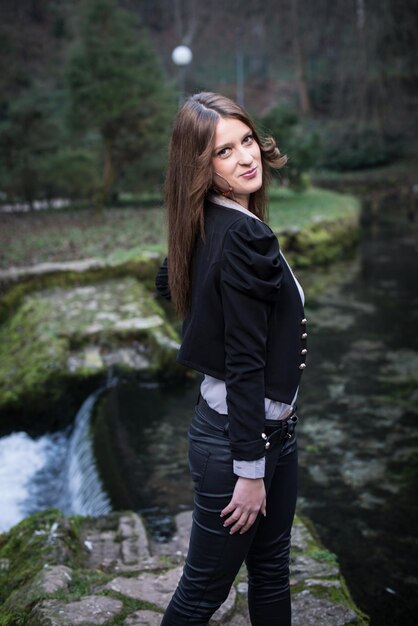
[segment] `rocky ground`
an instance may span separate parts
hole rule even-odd
[[[165,608],[180,577],[186,552],[191,519],[191,512],[180,513],[176,518],[177,532],[168,544],[154,543],[148,537],[140,516],[133,513],[114,514],[100,518],[65,518],[56,511],[48,511],[28,518],[0,538],[0,599],[4,600],[0,613],[0,625],[5,626],[23,624],[30,626],[86,626],[90,625],[159,626]],[[291,578],[293,601],[294,626],[325,626],[366,625],[367,621],[356,609],[345,586],[335,556],[320,546],[304,523],[297,519],[293,530]],[[244,569],[237,578],[226,601],[211,620],[210,626],[246,626],[250,624],[246,603],[247,587]]]

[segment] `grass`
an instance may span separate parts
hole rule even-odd
[[[367,193],[375,189],[405,188],[411,190],[412,186],[417,182],[418,160],[417,155],[399,159],[391,164],[371,168],[367,168],[351,171],[341,172],[329,170],[319,170],[314,173],[313,178],[318,185],[324,184],[327,186],[335,184],[341,188],[345,186],[353,188],[364,187]]]
[[[359,202],[354,196],[336,193],[332,191],[312,187],[305,191],[299,192],[284,188],[272,188],[270,196],[269,223],[273,230],[277,231],[302,228],[314,222],[327,221],[332,221],[353,213],[358,210]]]
[[[165,213],[162,207],[150,206],[144,207],[139,204],[138,208],[108,208],[101,215],[91,209],[63,210],[48,210],[29,213],[0,214],[0,270],[14,266],[18,267],[53,261],[68,261],[89,258],[124,258],[130,249],[163,251],[166,247]],[[356,210],[358,204],[355,198],[330,191],[314,188],[301,192],[276,187],[271,190],[270,211],[270,224],[274,230],[301,228],[312,222],[336,219]]]
[[[107,257],[118,251],[122,253],[127,250],[139,246],[143,249],[150,249],[162,247],[165,238],[164,213],[161,208],[112,208],[104,211],[102,215],[91,209],[57,211],[51,210],[20,214],[5,214],[0,217],[0,268],[4,269],[11,266],[25,266],[43,262],[56,261],[69,261],[94,257],[99,258]]]

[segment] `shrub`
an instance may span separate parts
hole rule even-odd
[[[297,112],[289,107],[280,106],[273,109],[260,119],[261,126],[276,139],[281,152],[287,155],[288,161],[286,167],[279,172],[280,179],[284,176],[291,187],[301,190],[307,187],[309,183],[308,171],[317,164],[319,148],[320,144],[318,134],[311,130],[308,122],[302,121]]]
[[[59,197],[64,197],[74,199],[91,199],[99,186],[100,182],[97,174],[98,162],[98,157],[94,153],[83,148],[74,148],[68,147],[62,149],[56,153],[51,155],[44,160],[42,175],[44,189],[48,198]]]
[[[375,123],[360,123],[353,120],[348,122],[343,121],[327,123],[320,129],[322,152],[320,165],[325,168],[340,171],[361,169],[390,163],[400,152],[400,141],[396,135],[383,131]]]

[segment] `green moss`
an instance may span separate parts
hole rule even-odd
[[[319,547],[315,547],[309,551],[310,556],[318,561],[323,562],[334,564],[338,563],[336,555],[328,550]]]
[[[338,586],[333,586],[315,585],[309,587],[309,591],[318,598],[326,600],[334,604],[339,604],[347,607],[353,611],[356,615],[355,621],[350,622],[350,625],[355,626],[369,626],[369,617],[357,607],[352,599],[345,582],[341,576],[337,581],[341,584]]]
[[[352,622],[353,626],[368,626],[369,622],[368,618],[355,604],[348,589],[344,579],[339,572],[337,556],[323,546],[317,534],[315,527],[309,518],[302,517],[297,515],[295,519],[295,523],[300,523],[306,528],[308,532],[306,536],[307,543],[307,547],[303,554],[322,563],[329,564],[330,570],[329,575],[320,575],[325,584],[309,585],[309,592],[318,597],[327,600],[332,603],[340,604],[349,608],[357,615],[356,620]],[[303,580],[292,587],[292,596],[306,589]],[[326,585],[327,580],[332,584]],[[295,552],[295,548],[292,548],[292,552]],[[297,549],[296,552],[301,553]]]
[[[26,624],[26,621],[21,621],[34,604],[46,595],[39,587],[31,584],[38,573],[42,570],[46,563],[53,564],[64,564],[71,567],[80,563],[81,559],[81,548],[78,540],[77,523],[65,518],[58,510],[49,510],[31,516],[13,528],[7,533],[0,536],[0,559],[8,559],[10,566],[6,571],[0,571],[0,624]]]
[[[330,263],[344,256],[353,250],[359,239],[360,230],[358,216],[355,214],[348,217],[331,222],[325,221],[312,224],[299,231],[291,232],[280,230],[277,234],[282,248],[293,267],[298,268],[309,268]]]
[[[113,620],[108,623],[108,626],[115,626],[124,625],[124,621],[129,614],[139,610],[148,610],[157,612],[162,614],[161,608],[149,602],[137,600],[131,598],[112,590],[104,590],[101,595],[105,595],[119,600],[123,602],[124,608]]]
[[[32,299],[27,301],[13,317],[0,327],[0,408],[7,408],[13,407],[20,403],[24,397],[28,405],[41,395],[45,395],[48,400],[53,401],[62,389],[62,376],[51,374],[65,371],[66,360],[68,353],[68,348],[66,340],[58,335],[47,321],[49,312],[47,303]]]
[[[73,569],[71,576],[71,582],[68,589],[49,594],[48,597],[60,600],[66,603],[73,602],[81,599],[82,597],[100,592],[104,585],[114,578],[114,575],[106,574],[99,570]]]
[[[22,302],[25,296],[38,291],[54,288],[64,288],[91,284],[114,278],[120,278],[131,276],[149,286],[152,291],[154,290],[154,279],[160,264],[160,256],[155,256],[144,250],[135,248],[119,253],[124,256],[119,261],[117,258],[118,252],[103,260],[105,266],[91,269],[81,272],[73,270],[52,270],[42,274],[22,277],[17,283],[11,282],[2,284],[0,294],[0,323],[6,320],[18,307]]]
[[[166,319],[164,312],[143,283],[130,276],[122,279],[106,281],[90,286],[50,289],[26,296],[18,310],[0,328],[0,410],[4,412],[20,412],[33,415],[55,410],[64,393],[80,389],[80,381],[84,380],[97,383],[99,377],[106,375],[107,367],[100,354],[132,346],[134,342],[140,347],[141,355],[147,361],[147,376],[162,377],[184,376],[184,369],[177,365],[174,358],[175,349],[178,343],[178,334]],[[124,370],[122,359],[118,368]],[[126,366],[126,371],[132,371],[132,366]]]
[[[133,600],[113,591],[102,589],[115,575],[83,568],[85,555],[80,538],[82,529],[92,523],[100,528],[110,525],[117,525],[118,518],[116,514],[98,519],[75,517],[66,518],[57,510],[50,510],[30,516],[6,533],[0,536],[0,559],[8,559],[10,565],[7,571],[0,570],[0,626],[25,626],[32,623],[30,614],[34,606],[46,599],[54,599],[66,603],[76,601],[87,595],[95,594],[112,596],[121,600],[124,606],[120,614],[108,624],[115,626],[121,624],[128,615],[138,609],[161,610],[150,603]],[[48,594],[34,581],[47,563],[51,565],[64,564],[72,569],[71,580],[68,589]],[[38,624],[37,618],[33,618],[33,623]]]

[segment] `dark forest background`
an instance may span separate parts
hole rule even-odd
[[[201,90],[214,90],[239,99],[268,131],[273,132],[282,151],[289,154],[290,179],[300,183],[302,171],[313,167],[338,171],[362,169],[389,163],[414,154],[418,133],[418,14],[416,0],[264,0],[219,2],[215,0],[2,0],[0,4],[0,191],[3,202],[62,197],[93,200],[100,204],[124,192],[144,192],[161,188],[170,126],[178,103],[179,68],[171,61],[172,49],[183,42],[192,48],[193,60],[183,76],[186,94]]]

